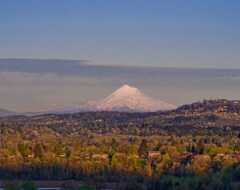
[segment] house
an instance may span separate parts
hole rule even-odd
[[[149,153],[148,157],[151,158],[155,158],[161,155],[160,151],[149,151]]]
[[[222,153],[218,153],[216,156],[222,157],[221,158],[225,156],[226,155]]]
[[[104,158],[104,159],[108,158],[108,154],[94,154],[93,153],[92,158],[96,158],[100,159]]]
[[[34,153],[30,153],[28,156],[28,158],[34,158],[35,154],[34,156]]]

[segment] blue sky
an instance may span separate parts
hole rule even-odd
[[[180,105],[205,99],[216,98],[239,99],[240,87],[240,0],[116,0],[0,0],[0,108],[18,111],[42,111],[71,106],[91,100],[98,100],[105,97],[125,83],[135,86],[147,94],[173,104]],[[18,58],[16,59],[3,59],[5,58]]]
[[[239,62],[240,58],[240,1],[236,0],[203,0],[199,1],[185,0],[153,0],[149,1],[145,0],[50,0],[46,1],[38,0],[26,0],[22,1],[14,0],[0,0],[0,58],[54,58],[88,60],[95,64],[114,65],[129,65],[174,67],[215,68],[240,68]]]

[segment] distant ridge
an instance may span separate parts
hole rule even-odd
[[[204,100],[201,102],[197,102],[190,104],[183,105],[177,108],[176,111],[178,113],[195,113],[212,112],[216,113],[220,112],[235,113],[239,114],[240,112],[240,100],[234,100],[218,99],[214,99],[212,100]]]
[[[80,112],[87,111],[111,111],[132,112],[147,112],[164,111],[176,109],[176,106],[170,104],[165,102],[148,96],[144,94],[138,89],[125,84],[114,92],[108,96],[104,99],[99,101],[90,101],[83,105],[80,105],[73,108],[69,108],[64,110],[59,110],[59,112],[68,113]]]
[[[16,115],[18,113],[11,111],[10,111],[3,109],[0,108],[0,117],[3,117],[12,115]]]

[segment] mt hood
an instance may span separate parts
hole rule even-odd
[[[164,111],[176,109],[176,106],[170,104],[154,98],[148,96],[142,93],[141,91],[134,87],[132,87],[128,85],[123,85],[123,86],[104,99],[99,101],[90,101],[85,104],[77,106],[73,108],[69,108],[64,110],[59,111],[65,113],[70,113],[88,111],[114,111],[135,112],[147,112]]]

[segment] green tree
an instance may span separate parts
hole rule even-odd
[[[37,190],[38,189],[36,184],[33,182],[26,182],[21,185],[21,190]]]
[[[110,150],[108,153],[108,157],[110,161],[111,161],[115,153],[115,151],[114,150]]]
[[[4,183],[3,189],[6,190],[20,190],[20,189],[17,185],[10,183],[6,183],[5,185]]]
[[[65,153],[67,158],[69,158],[71,156],[71,152],[69,148],[67,147],[66,146]]]
[[[196,149],[194,145],[193,145],[191,149],[192,154],[193,153],[196,153]]]
[[[77,189],[79,190],[94,190],[94,188],[87,184],[83,184],[82,186]]]
[[[140,158],[147,158],[149,153],[149,148],[147,144],[147,141],[144,139],[143,139],[139,147],[138,152]]]

